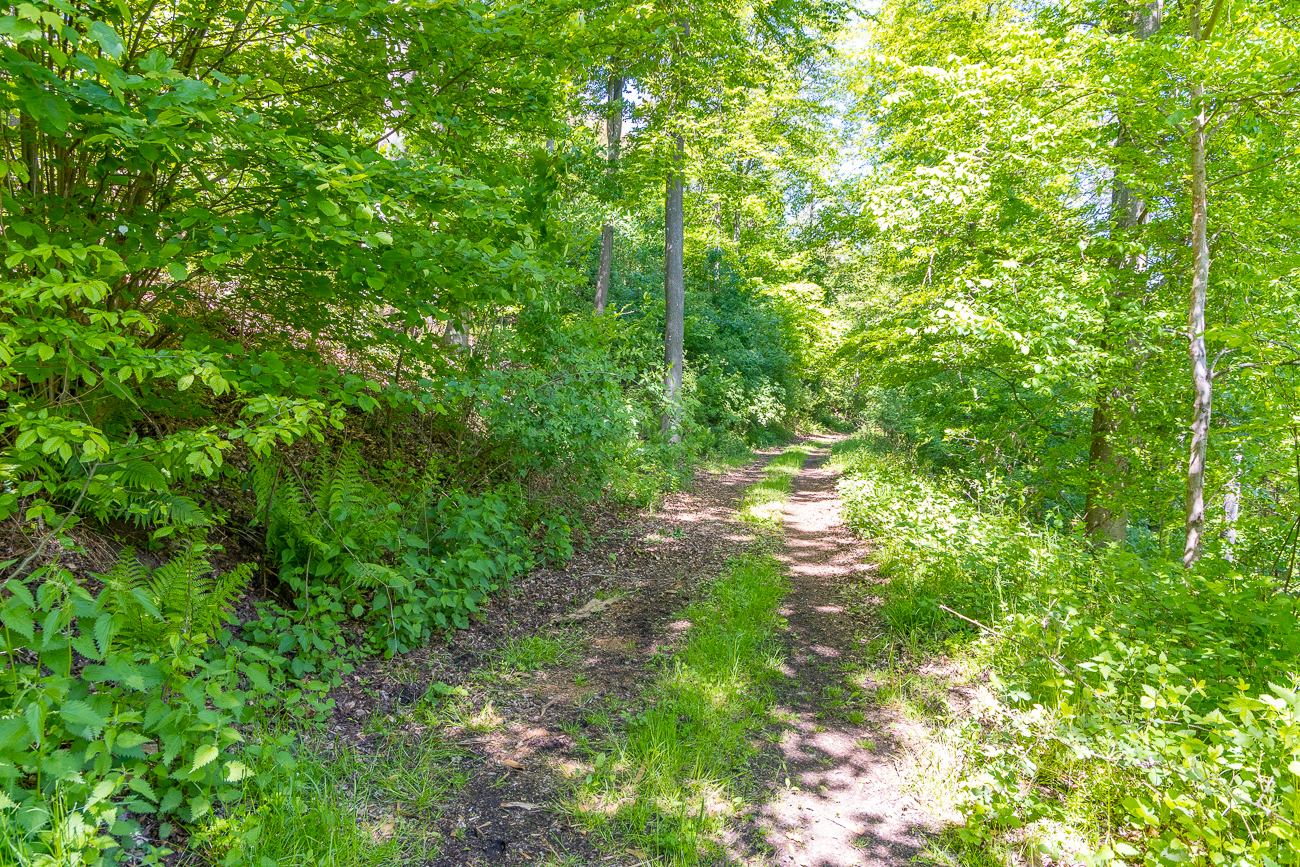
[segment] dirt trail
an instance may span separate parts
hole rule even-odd
[[[681,639],[670,622],[727,560],[753,543],[755,531],[738,521],[734,510],[741,495],[760,478],[768,461],[781,450],[760,452],[750,465],[716,476],[701,469],[690,489],[670,495],[651,515],[640,511],[609,517],[599,526],[587,527],[596,542],[560,570],[538,569],[516,582],[510,592],[495,599],[480,624],[457,635],[424,662],[435,680],[469,686],[472,713],[490,707],[500,720],[489,733],[447,732],[472,754],[471,771],[435,822],[446,843],[429,866],[556,864],[611,867],[645,862],[619,848],[608,852],[547,809],[530,809],[551,802],[567,788],[559,773],[578,753],[573,732],[587,728],[587,714],[607,699],[633,700],[649,676],[654,655]],[[584,635],[578,661],[566,667],[519,675],[505,682],[475,683],[474,674],[512,637],[547,631],[589,599],[605,597],[618,600],[582,625]]]
[[[788,622],[787,670],[780,697],[791,722],[778,748],[789,784],[778,778],[776,796],[761,809],[756,821],[774,852],[767,863],[785,867],[835,867],[905,865],[923,849],[925,835],[937,825],[901,787],[908,725],[887,709],[843,701],[857,687],[847,682],[843,669],[856,640],[855,625],[840,603],[841,589],[855,576],[870,578],[865,545],[842,524],[835,484],[837,474],[827,467],[830,440],[822,439],[797,478],[785,509],[786,559],[791,586],[782,611]]]

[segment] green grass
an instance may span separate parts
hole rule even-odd
[[[709,585],[701,600],[681,614],[691,624],[681,651],[665,659],[655,682],[646,691],[646,708],[628,719],[625,732],[590,753],[590,771],[579,787],[572,807],[579,821],[631,847],[656,854],[672,865],[695,865],[716,848],[715,838],[738,807],[758,735],[768,726],[772,679],[779,676],[780,652],[774,636],[780,619],[774,610],[784,590],[780,564],[768,554],[738,557]]]
[[[699,462],[702,467],[711,473],[720,474],[738,469],[747,465],[755,459],[754,450],[747,448],[720,452],[711,452],[704,456]]]
[[[1300,865],[1300,829],[1293,792],[1300,758],[1299,631],[1292,596],[1279,592],[1272,577],[1236,573],[1230,566],[1206,560],[1197,570],[1184,570],[1179,562],[1116,548],[1095,550],[1051,521],[1025,521],[1017,498],[988,486],[977,503],[953,479],[934,475],[879,436],[866,435],[841,445],[833,459],[845,471],[839,485],[845,522],[874,539],[881,581],[863,589],[863,600],[880,629],[858,652],[865,680],[877,685],[875,700],[945,726],[931,733],[931,749],[952,752],[957,776],[945,784],[952,806],[966,815],[960,834],[946,842],[972,863],[1009,845],[1032,846],[1063,860],[1124,858],[1130,864],[1212,863]],[[941,719],[945,684],[917,671],[925,657],[940,652],[969,672],[988,669],[986,726],[971,718]]]
[[[494,653],[494,661],[497,665],[513,671],[530,672],[543,668],[562,664],[576,656],[576,636],[568,633],[554,635],[542,635],[538,634],[509,639],[505,644]]]
[[[259,867],[370,867],[430,859],[442,844],[434,825],[442,807],[468,777],[461,762],[469,753],[428,734],[389,742],[379,754],[362,754],[345,745],[301,744],[294,753],[283,748],[286,739],[266,738],[254,745],[262,771],[246,789],[238,807],[200,830],[193,842],[212,855],[225,856],[218,862]]]
[[[738,510],[740,517],[747,522],[771,529],[781,527],[784,504],[792,488],[794,478],[802,468],[811,450],[806,444],[796,444],[788,447],[768,464],[761,480],[747,491]]]

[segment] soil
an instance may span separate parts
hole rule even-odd
[[[908,864],[924,850],[926,837],[938,830],[938,824],[902,786],[917,730],[889,708],[843,701],[857,687],[847,681],[843,664],[852,658],[857,637],[868,624],[855,620],[842,600],[850,585],[874,580],[867,544],[845,527],[840,517],[835,472],[827,467],[830,439],[822,439],[799,475],[785,507],[785,555],[790,585],[781,613],[786,617],[787,675],[779,687],[780,709],[789,722],[768,764],[778,791],[751,819],[750,838],[759,833],[770,851],[756,862],[784,867],[890,867]]]
[[[631,865],[646,863],[641,852],[607,851],[553,808],[577,759],[572,731],[585,729],[589,712],[611,698],[631,701],[641,692],[657,654],[674,645],[674,615],[690,604],[701,579],[718,574],[727,560],[754,542],[754,532],[736,519],[734,508],[744,491],[756,482],[776,450],[762,453],[749,466],[719,475],[700,470],[689,490],[672,494],[654,512],[592,513],[585,529],[592,544],[561,569],[535,569],[495,598],[471,628],[452,634],[444,644],[425,648],[400,660],[377,660],[356,671],[334,695],[337,710],[329,726],[334,737],[363,753],[379,753],[423,732],[406,708],[424,697],[433,683],[466,690],[462,716],[491,716],[487,731],[454,727],[438,733],[442,739],[463,749],[467,777],[437,814],[417,819],[443,841],[429,867],[532,864]],[[532,635],[569,635],[581,629],[575,661],[561,667],[483,677],[511,640]],[[574,626],[567,619],[595,600],[606,600],[593,615]],[[373,734],[376,719],[383,721],[384,735]]]

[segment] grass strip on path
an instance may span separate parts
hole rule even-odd
[[[771,721],[772,685],[782,665],[782,649],[776,633],[781,621],[776,609],[786,587],[781,563],[769,553],[753,553],[734,558],[680,617],[686,639],[676,654],[663,659],[656,681],[645,692],[644,710],[629,717],[625,731],[592,757],[591,770],[578,788],[575,810],[578,820],[634,851],[657,855],[671,865],[693,865],[720,852],[720,836],[728,819],[742,807],[747,775]],[[776,501],[772,491],[790,491],[790,482],[808,454],[804,446],[793,446],[772,462],[773,469],[746,495],[745,502],[777,503],[778,519],[784,494]]]
[[[805,444],[794,444],[769,462],[761,480],[745,493],[738,511],[744,521],[769,529],[780,529],[782,522],[784,505],[792,488],[794,477],[800,472],[812,448]]]

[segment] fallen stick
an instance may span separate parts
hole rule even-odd
[[[1035,652],[1034,648],[1028,647],[1016,639],[960,613],[940,603],[939,608],[996,636],[1006,639],[1031,652]],[[1044,654],[1045,658],[1057,667],[1060,672],[1068,674],[1068,669],[1061,663],[1053,657]]]

